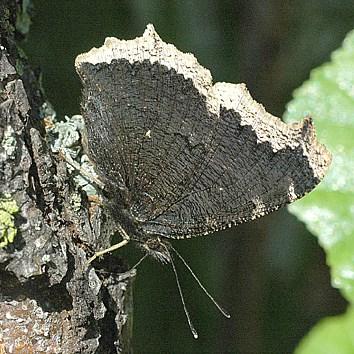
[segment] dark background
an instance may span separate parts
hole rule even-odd
[[[175,44],[181,51],[194,53],[201,64],[212,71],[214,81],[245,82],[253,96],[270,112],[281,117],[293,90],[308,78],[310,70],[329,59],[331,51],[339,47],[346,33],[353,28],[354,20],[354,1],[307,0],[281,1],[232,0],[158,1],[131,0],[119,1],[54,1],[34,0],[33,22],[27,41],[22,45],[33,64],[41,68],[43,85],[48,98],[60,117],[80,113],[80,82],[74,70],[74,60],[77,54],[102,45],[105,37],[114,36],[125,40],[141,36],[147,23],[153,23],[162,40]],[[193,268],[207,288],[232,315],[230,320],[222,318],[180,263],[178,268],[188,308],[201,338],[194,340],[187,325],[171,268],[149,260],[140,267],[134,290],[134,353],[290,353],[305,333],[322,317],[342,312],[346,305],[338,292],[330,287],[329,271],[325,264],[325,257],[315,238],[306,231],[305,227],[284,209],[255,222],[202,238],[175,242],[175,246]],[[140,256],[132,244],[119,252],[133,262]]]

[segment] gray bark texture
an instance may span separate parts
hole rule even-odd
[[[92,252],[99,243],[103,248],[111,243],[109,233],[104,231],[105,218],[99,205],[92,203],[83,193],[79,207],[73,203],[72,196],[75,187],[67,173],[66,163],[50,151],[45,134],[45,103],[36,75],[18,50],[15,42],[23,36],[19,31],[19,18],[24,16],[24,1],[2,0],[0,4],[0,223],[3,244],[0,250],[0,353],[130,353],[132,314],[132,277],[120,274],[127,268],[118,260],[113,264],[105,265],[105,272],[98,272],[86,263],[86,251]],[[19,210],[12,213],[5,208],[6,201],[15,203]],[[15,235],[13,240],[6,240],[6,233]]]

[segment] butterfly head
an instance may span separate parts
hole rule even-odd
[[[171,263],[171,255],[169,250],[170,246],[169,242],[159,237],[155,236],[156,237],[151,237],[141,240],[137,240],[137,242],[138,246],[142,249],[149,255],[161,262],[164,263]]]

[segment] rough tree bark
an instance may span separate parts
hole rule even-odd
[[[82,201],[79,207],[71,200],[75,187],[68,175],[65,162],[51,152],[46,139],[44,126],[46,121],[45,102],[39,85],[38,78],[16,46],[16,42],[21,36],[18,30],[19,16],[24,17],[24,1],[2,0],[0,6],[0,211],[3,218],[0,222],[0,235],[4,246],[0,250],[0,352],[33,353],[101,353],[130,352],[132,309],[132,277],[118,275],[127,269],[119,260],[113,265],[105,264],[105,272],[98,273],[86,264],[86,252],[90,246],[93,250],[98,244],[106,248],[110,241],[109,233],[104,232],[105,218],[99,205],[91,203],[83,193],[80,197]],[[6,210],[6,203],[17,206],[12,211]],[[13,241],[5,237],[6,232],[14,237]]]

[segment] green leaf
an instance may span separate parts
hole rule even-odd
[[[319,141],[326,145],[333,155],[333,160],[328,174],[317,188],[306,197],[290,206],[289,210],[305,223],[309,230],[318,238],[319,242],[326,252],[327,262],[331,269],[332,285],[338,288],[347,300],[354,304],[354,144],[354,30],[347,35],[341,48],[332,53],[331,63],[327,63],[312,71],[310,79],[294,92],[294,98],[288,105],[284,118],[288,122],[297,120],[307,115],[313,116]]]
[[[354,309],[350,308],[345,315],[330,317],[323,320],[313,328],[308,336],[304,338],[296,350],[294,354],[350,354],[354,353],[354,332],[353,328],[354,318]]]

